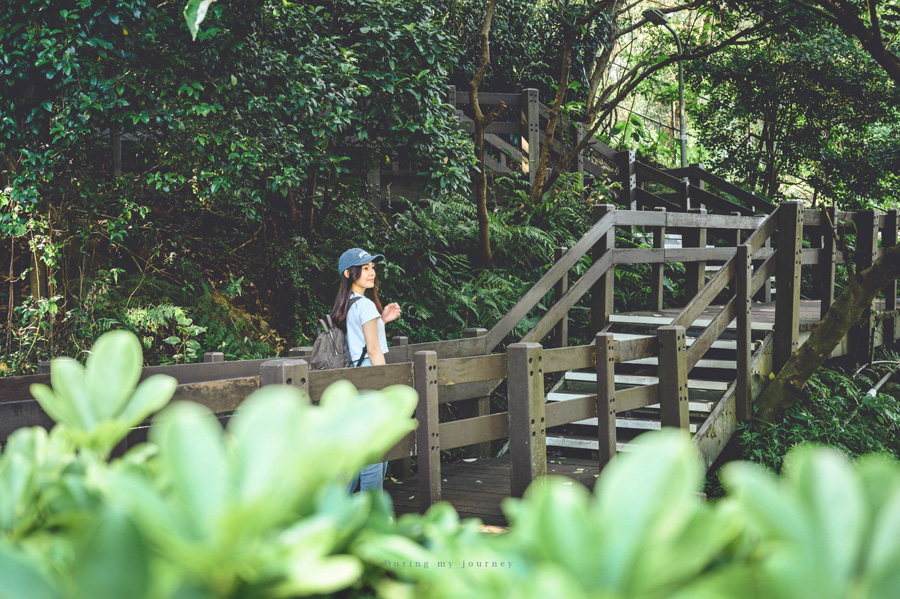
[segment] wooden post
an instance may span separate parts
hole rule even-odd
[[[51,361],[46,360],[38,362],[38,374],[51,374]]]
[[[689,430],[688,378],[685,328],[681,326],[663,326],[658,329],[659,353],[658,364],[660,419],[662,426],[674,427]]]
[[[402,362],[407,362],[412,361],[409,355],[408,356],[409,348],[408,350],[409,340],[407,336],[393,336],[391,339],[390,353],[399,352],[403,357]]]
[[[596,333],[596,355],[597,399],[599,456],[599,465],[601,469],[614,458],[617,452],[616,408],[615,397],[615,354],[612,333]]]
[[[368,199],[369,201],[376,210],[381,210],[382,205],[381,182],[381,177],[380,164],[376,168],[367,172],[366,182]]]
[[[418,462],[419,498],[419,510],[422,514],[432,505],[441,500],[441,481],[437,370],[437,353],[433,351],[421,351],[414,354],[414,383],[418,396],[416,415],[418,426],[416,433],[416,450]]]
[[[539,93],[537,89],[529,88],[521,90],[521,137],[522,159],[522,171],[528,174],[529,184],[533,184],[540,159]]]
[[[566,347],[568,344],[568,334],[569,330],[568,323],[568,311],[563,316],[559,323],[554,329],[554,333],[553,338],[555,347]],[[555,286],[555,301],[558,301],[565,294],[568,289],[568,273],[565,273]],[[565,255],[567,248],[558,247],[554,249],[554,261],[557,262]]]
[[[451,105],[455,112],[457,105],[457,95],[456,86],[450,84],[447,88],[447,103]]]
[[[857,236],[854,260],[857,274],[858,273],[871,266],[877,253],[878,237],[878,214],[873,210],[859,211],[856,216]],[[867,310],[861,315],[860,324],[850,330],[849,345],[852,358],[857,363],[870,362],[872,357],[874,326],[871,310]]]
[[[300,388],[303,391],[308,394],[309,390],[309,369],[308,364],[304,359],[281,359],[269,360],[262,363],[260,367],[260,387],[268,385],[277,384],[288,385]]]
[[[461,414],[463,418],[472,418],[490,415],[490,396],[484,396],[461,401]],[[467,457],[486,458],[491,457],[491,443],[488,441],[465,447],[465,453]],[[483,328],[467,328],[463,330],[463,338],[469,338],[483,336],[487,334],[487,329]]]
[[[613,265],[593,286],[591,292],[591,326],[594,333],[602,331],[608,325],[610,316],[614,311],[614,292],[615,268]],[[615,244],[615,227],[611,227],[609,231],[592,249],[592,258],[594,262],[598,261],[606,251],[613,251]],[[607,204],[595,206],[593,210],[593,218],[596,223],[608,213],[614,211],[616,207]]]
[[[749,245],[739,245],[736,249],[735,274],[736,306],[736,364],[737,368],[736,379],[736,417],[742,420],[749,420],[751,416],[751,394],[750,381],[751,345],[752,340],[751,327],[751,299],[750,290],[752,274],[752,266]]]
[[[637,187],[637,178],[635,170],[635,161],[636,157],[634,151],[630,150],[616,153],[614,159],[618,169],[618,173],[617,181],[621,182],[622,188],[618,197],[619,203],[624,205],[628,210],[637,210],[637,204],[635,196],[635,190]]]
[[[705,190],[705,182],[702,177],[703,171],[705,167],[703,163],[691,163],[689,166],[691,170],[691,174],[689,176],[689,184],[702,190]],[[698,207],[704,207],[702,204]]]
[[[820,309],[820,318],[824,317],[834,302],[835,294],[835,281],[837,249],[835,241],[836,231],[832,231],[831,226],[826,224],[822,237],[822,250],[821,255],[823,259],[816,267],[819,287]],[[824,209],[830,223],[836,227],[836,209],[833,205]]]
[[[778,373],[798,346],[799,340],[799,319],[802,239],[802,206],[800,202],[782,202],[778,208],[778,228],[777,237],[778,243],[776,263],[776,285],[775,316],[773,346],[773,371]]]
[[[653,263],[651,266],[651,299],[650,304],[652,310],[659,311],[663,309],[664,291],[664,263]],[[653,231],[653,248],[664,250],[665,246],[666,226],[655,227]],[[665,213],[667,209],[660,207],[654,209],[660,212]]]
[[[885,301],[884,309],[887,313],[883,326],[883,343],[886,348],[892,348],[896,346],[899,330],[897,313],[891,313],[897,310],[897,299],[898,293],[896,280],[887,285],[884,291]],[[887,211],[886,222],[882,237],[882,246],[884,251],[898,244],[898,213],[897,208]]]
[[[685,263],[685,302],[687,303],[702,290],[706,283],[705,268],[706,262],[692,262],[690,263]],[[682,248],[698,248],[705,249],[707,244],[707,232],[705,228],[689,228],[682,231]],[[694,214],[706,215],[707,211],[701,208],[692,208],[687,211]]]
[[[542,363],[542,346],[537,343],[515,343],[507,347],[509,426],[511,466],[510,473],[511,497],[522,497],[529,484],[538,478],[546,475],[546,449],[545,406]]]
[[[742,244],[742,230],[737,228],[725,233],[723,238],[726,240],[729,245],[734,247],[737,249]],[[737,292],[736,278],[728,287],[730,292],[736,294]],[[732,216],[741,216],[741,212],[732,212]]]
[[[733,236],[731,240],[735,248],[739,247],[742,243],[743,233],[741,229],[733,229]],[[740,217],[743,214],[739,211],[731,212],[731,215]]]
[[[223,352],[205,352],[203,358],[203,363],[209,363],[224,362],[225,360]]]

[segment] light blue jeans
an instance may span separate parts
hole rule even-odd
[[[353,494],[356,490],[358,485],[361,492],[368,490],[383,490],[383,482],[387,472],[388,462],[385,461],[363,467],[360,472],[355,475],[348,484],[348,493]]]

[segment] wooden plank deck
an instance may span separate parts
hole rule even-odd
[[[442,499],[452,504],[462,518],[480,518],[485,525],[507,526],[507,521],[501,510],[501,502],[510,495],[510,461],[508,454],[499,458],[480,458],[472,462],[461,461],[441,466]],[[598,462],[594,460],[554,457],[548,457],[547,475],[563,475],[591,489],[599,474]],[[385,481],[384,489],[392,498],[397,515],[418,511],[418,479],[414,478],[394,482],[389,479]]]

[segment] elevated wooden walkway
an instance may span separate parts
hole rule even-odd
[[[486,525],[506,526],[507,522],[501,508],[504,499],[512,496],[512,468],[510,456],[494,457],[484,456],[440,465],[440,495],[442,500],[451,503],[462,518],[480,518]],[[598,460],[559,456],[560,447],[598,451],[601,437],[596,417],[546,429],[547,456],[546,475],[562,475],[592,490],[601,469]],[[695,433],[714,410],[718,402],[733,385],[737,365],[733,358],[736,342],[717,341],[719,352],[712,359],[700,360],[689,375],[691,432]],[[615,340],[628,341],[643,337],[642,328],[654,330],[678,317],[680,310],[666,309],[657,311],[635,311],[611,315],[609,328]],[[642,432],[660,428],[659,406],[646,406],[641,409],[617,414],[617,451],[628,451],[627,440]],[[566,372],[545,398],[548,404],[573,398],[596,397],[590,394],[598,383],[594,369]],[[404,480],[391,479],[385,483],[385,489],[390,495],[398,514],[416,512],[428,506],[420,500],[420,486],[426,482],[415,476]],[[659,366],[654,359],[640,358],[621,365],[633,367],[638,374],[616,374],[616,389],[633,389],[647,385],[647,380],[659,381],[641,370],[654,370]],[[756,302],[752,304],[751,319],[757,338],[771,334],[775,324],[776,307],[774,302]],[[820,319],[821,300],[801,300],[799,306],[799,328],[801,342]],[[694,325],[701,329],[707,326],[724,307],[715,304],[699,313]],[[831,357],[840,357],[850,351],[846,342],[837,348]],[[695,373],[701,373],[703,379],[695,379]],[[632,331],[628,333],[614,332],[620,329]],[[557,453],[549,453],[552,446]]]
[[[465,514],[489,516],[484,521],[496,523],[503,496],[521,496],[532,481],[552,472],[566,473],[571,462],[557,466],[547,460],[548,447],[577,447],[596,450],[598,471],[642,431],[667,426],[690,431],[707,465],[716,459],[742,419],[750,418],[753,402],[835,299],[835,268],[844,262],[840,240],[853,237],[856,269],[864,269],[898,241],[898,213],[813,211],[788,201],[760,216],[746,193],[694,167],[665,172],[635,163],[633,153],[616,156],[624,188],[620,200],[626,211],[609,205],[595,207],[595,223],[571,248],[559,249],[556,260],[534,286],[490,329],[466,329],[461,339],[413,344],[404,338],[393,338],[386,366],[310,371],[302,348],[295,348],[288,359],[223,362],[221,354],[209,354],[205,364],[145,368],[142,377],[165,372],[180,381],[174,399],[200,402],[219,415],[235,410],[249,393],[263,384],[288,384],[304,390],[315,402],[334,381],[348,380],[358,388],[377,390],[395,384],[409,385],[418,391],[417,428],[385,453],[385,460],[417,460],[417,479],[390,487],[400,509],[422,509],[448,498]],[[0,380],[0,443],[18,427],[53,424],[28,391],[31,383],[51,383],[48,373]],[[835,353],[864,361],[874,343],[893,343],[899,336],[896,283],[886,287],[878,319],[869,311]],[[615,270],[649,264],[650,312],[615,314]],[[677,309],[663,310],[664,269],[671,263],[682,264],[685,304]],[[568,314],[578,303],[589,308],[592,339],[585,345],[569,347]],[[440,463],[442,451],[464,447],[480,461],[445,466]],[[616,229],[637,232],[651,247],[616,247]],[[488,462],[490,441],[509,440],[508,461]],[[498,413],[491,410],[490,394],[506,382],[507,410]],[[803,272],[812,277],[815,301],[800,299]],[[441,422],[441,404],[455,403],[462,418]],[[742,204],[714,195],[703,187],[712,182]],[[552,375],[561,381],[548,394],[544,378]],[[146,431],[134,431],[127,443],[142,442]],[[754,298],[769,299],[774,278],[775,302],[754,303]],[[524,322],[534,323],[523,335],[519,326]],[[577,265],[581,276],[570,282]]]
[[[508,526],[501,508],[502,501],[510,496],[511,458],[507,455],[495,458],[480,458],[470,462],[459,462],[442,466],[442,499],[452,504],[461,518],[480,518],[485,525]],[[573,479],[573,484],[581,484],[592,490],[600,471],[597,460],[559,457],[548,458],[546,468],[548,475],[563,476]],[[406,480],[386,480],[384,489],[391,496],[397,515],[419,512],[419,481],[417,476]]]

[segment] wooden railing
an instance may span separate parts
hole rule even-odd
[[[418,428],[385,454],[387,459],[418,457],[423,507],[440,498],[440,450],[485,445],[496,439],[509,438],[512,452],[511,493],[519,496],[530,481],[546,472],[546,428],[597,417],[600,465],[616,454],[615,414],[659,403],[662,426],[688,427],[687,376],[733,319],[737,327],[737,369],[735,382],[695,437],[707,456],[720,451],[738,419],[748,417],[752,400],[765,383],[759,373],[777,371],[799,342],[801,330],[798,317],[800,271],[805,264],[814,267],[824,311],[834,299],[835,266],[843,262],[840,238],[852,232],[856,237],[856,268],[868,267],[886,248],[898,242],[898,211],[880,215],[872,211],[852,213],[804,211],[799,203],[785,203],[767,217],[676,213],[664,211],[619,211],[610,206],[599,207],[597,222],[574,247],[558,253],[559,258],[549,271],[492,330],[468,329],[463,339],[409,345],[406,338],[395,338],[385,366],[310,372],[299,347],[294,358],[224,362],[220,354],[208,354],[209,363],[145,368],[141,378],[158,373],[170,374],[180,380],[174,399],[198,401],[217,413],[231,412],[257,386],[279,383],[302,388],[315,402],[332,382],[347,379],[359,388],[378,390],[393,384],[408,384],[419,391]],[[592,289],[592,308],[604,311],[594,315],[605,325],[609,318],[615,267],[635,263],[662,265],[672,262],[698,264],[708,261],[724,262],[719,271],[701,285],[675,319],[652,335],[618,342],[600,326],[593,345],[546,349],[537,342],[568,317],[568,311]],[[719,229],[750,232],[737,247],[615,248],[615,227],[642,227],[657,239],[668,227],[697,232]],[[32,382],[49,383],[49,374],[0,379],[0,441],[17,427],[52,424],[27,390]],[[592,367],[597,373],[597,392],[578,399],[545,405],[543,377],[549,373]],[[776,279],[775,329],[760,347],[752,353],[750,301],[774,274]],[[614,364],[652,357],[658,358],[658,383],[629,389],[615,390]],[[519,343],[508,345],[505,353],[490,354],[551,289],[558,289],[557,301]],[[884,291],[885,339],[897,339],[897,285],[892,283]],[[725,304],[688,348],[686,330],[725,293]],[[491,415],[487,396],[503,381],[508,383],[508,411]],[[446,423],[437,420],[438,406],[451,402],[469,406],[464,419]],[[572,286],[562,285],[574,265],[590,251],[594,264]],[[860,347],[868,348],[875,325],[870,316],[856,332]],[[811,247],[804,248],[804,234]]]
[[[622,186],[618,202],[632,211],[642,208],[664,208],[671,212],[702,208],[720,213],[750,216],[771,213],[775,205],[707,171],[699,163],[677,169],[659,169],[637,160],[634,151],[619,151],[592,137],[584,151],[578,153],[572,168],[575,172],[589,174],[600,180],[612,174],[613,164],[618,173],[616,179]],[[549,143],[553,157],[560,157],[583,140],[589,127],[560,116],[552,139],[548,140],[544,133],[551,109],[539,102],[538,89],[525,89],[518,93],[479,93],[480,104],[487,107],[503,102],[508,106],[502,117],[487,126],[485,140],[488,150],[485,157],[487,167],[493,171],[505,174],[519,172],[528,177],[529,182],[534,182],[534,171],[530,166],[538,163],[541,144]],[[471,117],[466,114],[469,98],[468,94],[452,86],[448,88],[447,102],[453,106],[462,127],[470,131],[473,126]],[[669,191],[654,193],[649,186],[663,187]]]

